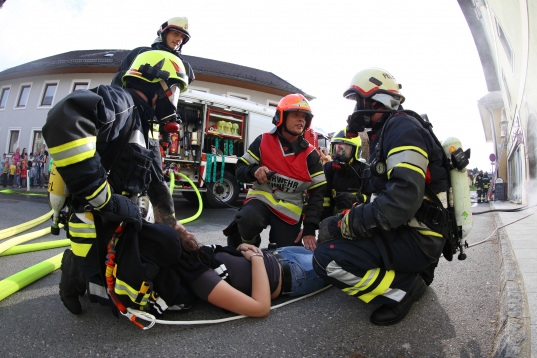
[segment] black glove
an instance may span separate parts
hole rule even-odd
[[[335,197],[334,196],[335,205],[337,209],[350,209],[355,202],[362,203],[363,201],[362,195],[355,195],[351,193],[347,192],[340,192],[342,193],[337,193]]]
[[[344,214],[339,214],[341,215],[333,216],[329,217],[321,221],[318,234],[317,245],[319,245],[325,242],[334,240],[342,238],[341,231],[339,225],[339,221],[343,218]]]
[[[113,194],[108,203],[104,207],[96,212],[106,221],[111,222],[119,222],[123,221],[127,223],[133,223],[136,231],[141,231],[142,227],[142,221],[139,208],[133,201],[126,197],[118,194]]]

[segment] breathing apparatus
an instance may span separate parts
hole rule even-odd
[[[372,116],[378,113],[384,113],[378,121],[385,121],[395,110],[399,109],[405,98],[400,92],[401,86],[389,72],[379,68],[369,68],[355,74],[351,81],[349,88],[344,92],[343,96],[348,99],[355,100],[356,104],[353,113],[348,117],[346,137],[356,137],[358,132],[363,132],[366,128],[370,128],[374,125],[371,120]],[[380,109],[383,105],[385,109]]]
[[[186,91],[188,84],[188,77],[186,74],[184,65],[180,59],[174,55],[165,51],[155,50],[141,53],[135,59],[130,68],[125,74],[122,79],[124,87],[136,89],[143,93],[146,97],[149,104],[156,95],[153,108],[146,109],[143,114],[150,124],[160,124],[164,125],[164,130],[169,133],[176,133],[179,129],[178,122],[181,122],[177,115],[177,104],[180,93]]]

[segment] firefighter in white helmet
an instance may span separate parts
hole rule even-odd
[[[448,171],[443,165],[443,149],[426,127],[427,123],[415,112],[403,111],[401,105],[405,99],[400,91],[401,86],[388,71],[377,68],[371,68],[358,72],[352,79],[349,87],[344,93],[345,97],[356,102],[355,111],[349,116],[346,136],[350,137],[369,128],[371,183],[374,189],[375,198],[369,203],[354,206],[343,214],[325,219],[320,225],[319,240],[320,244],[314,252],[314,267],[318,275],[350,295],[367,303],[382,304],[371,314],[370,321],[376,325],[392,325],[404,319],[415,301],[422,296],[433,279],[433,274],[446,241],[447,214],[444,208],[447,207]]]

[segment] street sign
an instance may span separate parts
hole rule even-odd
[[[496,157],[494,153],[490,154],[489,158],[491,162],[494,162],[496,159]]]

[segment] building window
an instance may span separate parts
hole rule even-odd
[[[278,104],[278,102],[277,101],[267,100],[267,106],[272,108],[276,108]]]
[[[18,130],[10,130],[9,139],[8,155],[9,154],[13,154],[15,151],[19,146],[19,135],[20,131]]]
[[[43,143],[44,142],[43,139],[42,132],[40,131],[34,131],[33,136],[32,147],[32,152],[35,153],[35,151],[40,151]]]
[[[244,100],[250,100],[250,96],[248,95],[241,94],[237,93],[229,92],[227,94],[228,97],[236,98]]]
[[[496,23],[497,27],[498,37],[502,46],[507,57],[512,70],[514,70],[514,53],[504,32],[498,20],[496,18]]]
[[[43,94],[41,100],[40,106],[51,106],[58,86],[58,83],[45,83],[44,88]]]
[[[71,92],[78,90],[84,90],[89,88],[89,81],[74,81],[72,87]]]
[[[19,97],[17,101],[16,108],[25,108],[28,100],[31,87],[31,85],[22,85],[20,90]]]
[[[6,88],[2,88],[0,94],[0,109],[5,109],[7,101],[9,95],[10,89],[9,87],[4,87]]]
[[[188,89],[192,89],[190,90],[206,93],[210,93],[210,89],[209,88],[195,87],[189,86]]]

